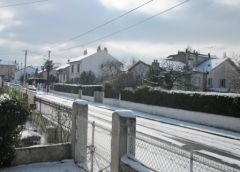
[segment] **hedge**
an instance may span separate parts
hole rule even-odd
[[[154,88],[146,86],[137,88],[135,91],[129,91],[123,90],[121,93],[121,98],[122,100],[151,105],[161,106],[186,110],[202,112],[217,114],[231,116],[240,118],[240,95],[238,94],[203,93],[193,92],[173,91],[169,91],[158,88]]]
[[[92,96],[94,95],[94,91],[101,91],[103,90],[103,86],[101,85],[84,85],[68,84],[54,84],[54,90],[57,91],[69,93],[78,94],[80,89],[82,90],[82,93],[83,95]]]
[[[118,99],[119,97],[119,93],[115,90],[113,88],[112,84],[113,83],[108,82],[104,83],[104,96],[105,98],[109,98]]]

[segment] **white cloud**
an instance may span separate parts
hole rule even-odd
[[[2,20],[13,19],[15,16],[15,12],[8,9],[1,9],[0,12],[0,22]]]
[[[22,24],[23,23],[19,20],[17,20],[15,19],[16,15],[16,12],[12,10],[6,9],[1,9],[0,12],[0,32],[1,32],[7,29],[8,28],[18,26]]]
[[[218,3],[224,5],[226,5],[232,7],[239,7],[240,4],[240,0],[215,0],[217,4]]]
[[[225,45],[221,43],[213,42],[191,43],[182,42],[172,43],[168,43],[160,42],[156,43],[152,42],[127,41],[126,41],[111,41],[103,43],[107,47],[108,47],[109,52],[113,54],[113,56],[128,57],[134,57],[150,62],[154,59],[165,58],[171,54],[175,54],[179,51],[177,50],[184,51],[187,46],[187,45],[191,45],[191,47],[201,53],[206,54],[209,52],[209,46],[213,46],[212,51],[211,49],[212,54],[217,55],[217,57],[221,58],[223,54],[223,52],[228,52],[226,53],[231,54],[234,52],[240,54],[240,45]],[[238,52],[235,51],[239,50]]]
[[[11,21],[3,21],[1,25],[0,23],[0,32],[1,32],[7,29],[8,28],[10,28],[18,26],[22,24],[22,22],[18,20],[13,21],[15,20]]]
[[[47,3],[40,3],[34,6],[36,10],[38,10],[44,12],[52,12],[57,9],[57,6],[54,4],[49,2]]]
[[[4,30],[6,27],[6,25],[1,24],[0,27],[0,32]]]
[[[154,1],[137,10],[137,11],[147,15],[152,15],[160,12],[181,2],[183,1],[178,0],[173,0],[169,1],[163,0],[154,0]],[[143,1],[144,0],[138,1],[140,0],[101,0],[101,3],[106,7],[110,9],[114,9],[118,10],[125,11],[132,9],[146,2],[147,2],[147,0]],[[175,11],[180,9],[183,7],[179,7],[175,9]]]

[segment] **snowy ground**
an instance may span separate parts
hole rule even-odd
[[[2,169],[0,167],[0,172],[84,172],[84,170],[80,168],[71,160],[65,160],[57,162],[52,162],[36,163],[25,165],[21,165],[13,167]]]
[[[193,150],[197,150],[202,153],[215,157],[225,162],[231,163],[240,166],[240,133],[219,129],[202,125],[195,124],[178,120],[168,118],[140,112],[134,111],[134,113],[137,117],[137,131],[159,139],[164,140],[173,144],[181,147],[190,148]],[[121,108],[106,105],[89,102],[89,120],[94,121],[99,124],[107,128],[111,129],[111,125],[112,115],[113,111]],[[71,107],[73,102],[73,99],[50,94],[40,93],[38,97],[61,104]]]

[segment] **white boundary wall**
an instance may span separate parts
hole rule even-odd
[[[78,94],[68,93],[62,92],[51,90],[50,91],[50,92],[61,96],[72,98],[78,99],[79,95]],[[94,101],[94,97],[83,95],[82,94],[82,99],[89,101]]]
[[[240,132],[240,118],[230,117],[221,115],[211,114],[199,112],[185,110],[158,106],[149,105],[137,103],[126,101],[114,99],[106,98],[104,98],[104,104],[115,106],[132,110],[140,111],[143,112],[157,115],[166,117],[195,123],[224,129],[237,131]]]

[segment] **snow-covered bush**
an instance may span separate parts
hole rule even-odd
[[[22,130],[22,126],[26,121],[29,114],[29,112],[26,106],[25,106],[19,101],[15,99],[3,98],[5,99],[1,99],[0,104],[0,156],[0,167],[10,166],[12,161],[14,157],[15,147],[18,143],[19,139],[19,134]]]

